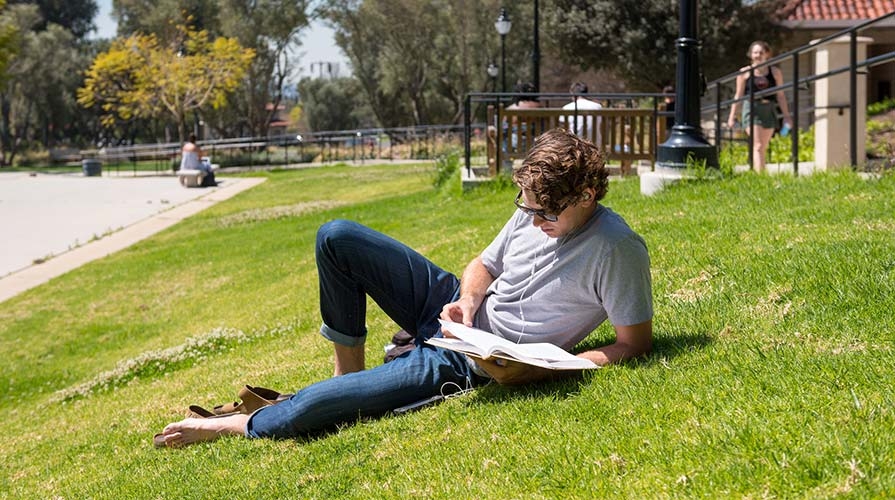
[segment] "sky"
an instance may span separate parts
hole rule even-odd
[[[339,48],[335,44],[333,37],[333,31],[320,22],[313,22],[310,27],[303,32],[301,40],[302,44],[298,51],[301,65],[298,72],[298,77],[314,75],[321,75],[321,68],[326,72],[327,65],[322,63],[335,63],[334,67],[335,76],[349,76],[350,70],[347,59]],[[98,7],[98,14],[94,22],[97,29],[93,36],[97,38],[111,38],[115,36],[117,24],[111,16],[111,8],[112,0],[96,0]]]

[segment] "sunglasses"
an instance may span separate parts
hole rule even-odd
[[[524,213],[530,215],[539,217],[549,222],[556,222],[558,219],[558,215],[548,213],[541,209],[535,209],[525,206],[522,201],[522,190],[520,190],[514,201],[515,206]]]

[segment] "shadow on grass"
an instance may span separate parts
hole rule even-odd
[[[579,394],[581,390],[581,383],[587,381],[587,376],[579,372],[571,372],[567,378],[535,384],[519,386],[501,386],[497,384],[489,384],[476,390],[478,400],[489,403],[499,403],[518,399],[539,398],[545,397],[558,400],[573,397]],[[649,355],[624,362],[620,366],[634,369],[654,364],[659,362],[666,363],[677,356],[684,355],[709,345],[712,340],[709,335],[700,333],[672,335],[659,333],[653,341],[653,350]],[[597,348],[608,343],[605,339],[591,337],[578,345],[578,352]]]
[[[700,349],[710,344],[713,341],[710,335],[703,333],[691,333],[671,334],[666,332],[656,335],[653,342],[653,351],[646,359],[666,358],[666,360],[672,358]]]
[[[507,403],[520,400],[533,400],[546,398],[555,401],[577,397],[581,393],[582,383],[589,383],[588,376],[580,372],[567,372],[567,376],[557,380],[518,386],[504,386],[494,383],[489,383],[474,390],[475,398],[471,405],[489,405]],[[668,363],[672,358],[689,353],[708,345],[711,341],[710,335],[702,334],[681,334],[677,335],[659,334],[653,344],[653,351],[647,356],[627,361],[620,366],[631,369],[648,366],[657,363]],[[379,415],[371,415],[343,422],[331,428],[311,432],[291,439],[300,443],[307,443],[327,438],[349,427],[383,419],[398,418],[420,411],[427,411],[439,404],[425,405],[415,411],[400,415],[389,412]],[[579,345],[579,350],[592,349],[608,343],[598,337],[588,339]]]

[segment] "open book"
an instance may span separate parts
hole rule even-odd
[[[599,368],[599,366],[588,360],[574,356],[556,345],[545,343],[537,343],[517,344],[485,331],[448,321],[440,320],[443,328],[458,338],[430,338],[426,342],[431,345],[462,353],[482,359],[499,358],[510,360],[554,370],[578,370]]]

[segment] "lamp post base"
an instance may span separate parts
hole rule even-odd
[[[657,147],[657,167],[677,169],[684,169],[688,167],[688,161],[693,162],[705,161],[705,167],[718,168],[719,164],[717,148],[711,144],[690,127],[685,127],[692,130],[675,127],[668,140]]]

